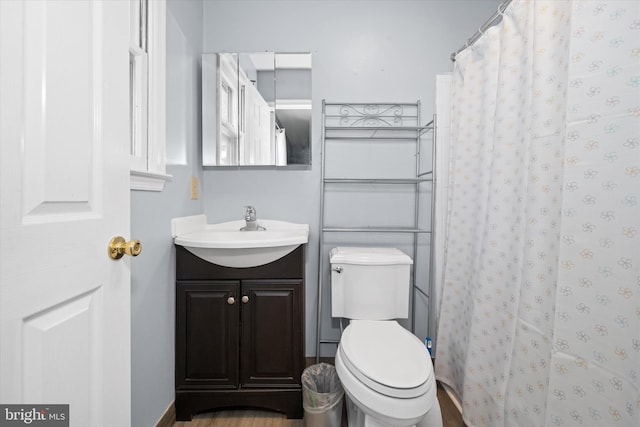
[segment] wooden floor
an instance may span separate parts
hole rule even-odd
[[[465,427],[465,424],[459,411],[446,392],[439,382],[438,385],[437,395],[440,405],[443,418],[443,427]]]
[[[177,422],[173,423],[173,427],[304,427],[304,420],[293,420],[287,419],[284,415],[274,412],[250,410],[229,410],[227,411],[220,411],[202,414],[195,416],[191,422]],[[442,387],[438,384],[438,397],[443,417],[443,427],[464,427],[465,425],[456,407]],[[343,416],[343,426],[346,426],[346,417]]]

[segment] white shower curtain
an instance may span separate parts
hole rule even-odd
[[[514,0],[503,14],[502,23],[488,30],[475,45],[457,55],[453,74],[451,164],[445,262],[436,353],[436,376],[461,397],[464,419],[469,426],[640,426],[640,1],[572,1]]]

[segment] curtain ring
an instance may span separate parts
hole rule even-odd
[[[500,16],[504,16],[503,15],[506,10],[507,6],[506,2],[502,3],[498,6],[498,13]]]

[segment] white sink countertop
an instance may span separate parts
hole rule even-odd
[[[308,242],[309,228],[308,224],[300,224],[268,219],[258,219],[258,224],[266,230],[239,231],[245,224],[245,220],[237,220],[214,224],[207,224],[206,215],[196,215],[172,219],[172,234],[175,244],[182,246],[195,255],[209,262],[229,267],[244,268],[267,264],[283,257],[299,246]]]

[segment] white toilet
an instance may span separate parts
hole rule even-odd
[[[442,427],[441,413],[436,394],[436,384],[430,356],[423,342],[393,319],[408,318],[411,258],[398,249],[390,248],[338,247],[330,250],[332,317],[351,319],[350,324],[344,329],[335,358],[335,367],[347,396],[349,427],[408,426]]]

